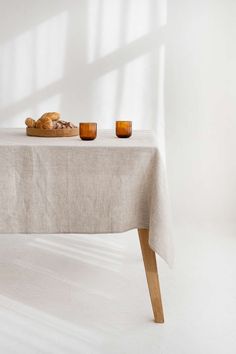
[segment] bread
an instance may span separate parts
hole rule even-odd
[[[59,121],[54,121],[53,124],[53,129],[65,129],[78,128],[75,125],[70,122],[68,122],[61,120],[57,120]]]
[[[48,113],[44,113],[36,122],[33,118],[28,118],[25,120],[25,124],[26,124],[28,128],[49,129],[61,129],[76,128],[76,126],[72,123],[61,120],[60,119],[60,113],[56,112],[46,112]]]
[[[48,113],[44,113],[41,117],[40,119],[49,118],[53,121],[56,121],[60,119],[60,113],[56,112],[46,112]]]
[[[36,123],[35,127],[39,129],[53,129],[53,124],[52,120],[48,117],[44,117],[46,118],[40,118],[40,119],[36,121]]]
[[[25,123],[26,124],[28,128],[34,128],[35,126],[35,122],[36,124],[35,120],[29,117],[30,118],[26,118]]]

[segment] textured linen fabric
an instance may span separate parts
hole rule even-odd
[[[171,265],[173,258],[168,197],[165,170],[154,135],[149,131],[134,131],[132,137],[128,139],[119,139],[115,137],[113,131],[99,131],[97,139],[93,141],[81,141],[79,137],[65,138],[49,138],[27,137],[24,129],[0,129],[0,233],[108,233],[122,232],[136,228],[149,228],[149,245],[165,260]]]

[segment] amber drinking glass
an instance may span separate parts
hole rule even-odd
[[[81,139],[84,140],[94,140],[97,136],[97,123],[80,123],[79,128],[79,134]]]
[[[129,138],[132,134],[132,121],[116,121],[116,136],[120,138]]]

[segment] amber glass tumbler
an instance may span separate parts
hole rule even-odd
[[[129,138],[132,134],[132,121],[116,121],[116,136],[120,138]]]
[[[80,137],[82,140],[94,140],[97,136],[97,123],[80,123],[79,127],[79,131]]]

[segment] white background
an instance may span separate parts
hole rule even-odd
[[[236,107],[236,45],[236,2],[232,0],[133,0],[62,0],[39,1],[25,0],[0,1],[0,127],[22,126],[26,116],[38,117],[45,111],[60,111],[64,119],[75,121],[97,121],[100,128],[112,128],[116,119],[132,119],[136,128],[156,129],[162,140],[165,134],[170,189],[174,219],[180,222],[234,222],[236,199],[235,183],[236,175],[235,149]]]
[[[236,310],[235,216],[236,212],[236,137],[236,0],[229,0],[0,0],[0,127],[23,127],[26,116],[38,117],[46,111],[60,111],[64,119],[74,122],[96,120],[101,128],[112,128],[116,119],[133,120],[135,129],[154,129],[160,138],[161,149],[166,151],[168,174],[173,215],[176,250],[176,262],[172,272],[160,261],[160,276],[166,320],[165,325],[159,326],[153,323],[136,231],[118,235],[88,236],[1,236],[0,253],[0,352],[6,354],[73,354],[99,353],[120,354],[189,354],[234,354],[236,350],[235,328]]]

